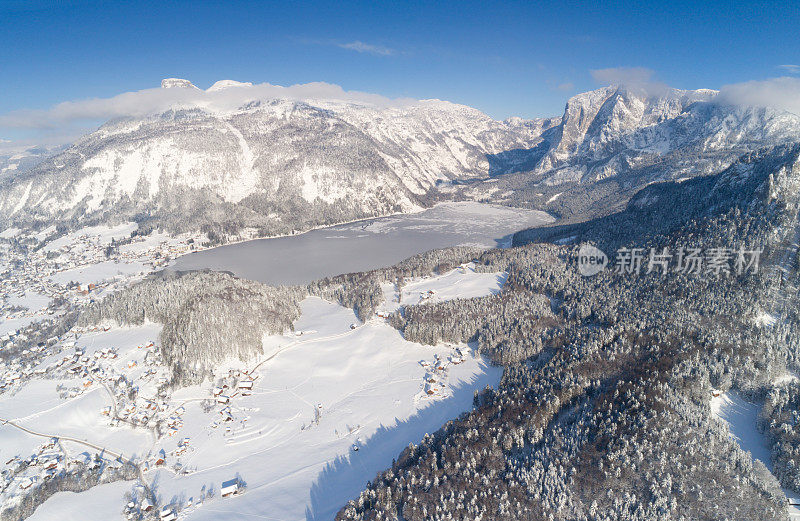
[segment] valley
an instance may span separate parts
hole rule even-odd
[[[496,121],[466,106],[435,100],[382,102],[284,98],[240,99],[253,85],[221,81],[205,91],[172,77],[157,92],[185,100],[164,111],[113,120],[43,159],[4,158],[0,202],[0,520],[111,519],[204,520],[247,517],[287,520],[448,519],[718,519],[780,519],[797,513],[789,501],[800,487],[798,417],[800,385],[781,376],[798,373],[798,317],[791,303],[796,281],[800,117],[784,111],[725,104],[717,91],[662,89],[656,95],[617,84],[570,97],[561,117]],[[585,243],[606,251],[721,251],[727,263],[739,245],[763,251],[762,270],[699,269],[697,273],[605,270],[586,278],[576,270],[576,254]]]

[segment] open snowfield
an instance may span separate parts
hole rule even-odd
[[[486,273],[476,272],[474,263],[468,263],[447,273],[436,277],[425,277],[420,279],[407,281],[402,289],[400,296],[394,283],[386,283],[382,284],[385,299],[377,312],[385,315],[393,312],[403,306],[441,302],[458,298],[470,298],[481,297],[499,293],[507,277],[507,273],[502,272],[492,273]]]
[[[736,393],[728,392],[716,397],[712,397],[711,404],[712,413],[728,426],[731,436],[735,439],[742,449],[749,452],[753,458],[759,460],[772,472],[772,465],[769,447],[764,436],[758,429],[758,418],[761,408],[760,404],[747,401]],[[800,508],[789,506],[791,520],[800,520]],[[789,497],[797,497],[798,495],[784,488],[784,493]]]
[[[128,236],[138,228],[138,223],[130,222],[114,226],[94,226],[84,228],[77,232],[72,232],[50,242],[44,247],[45,251],[55,251],[68,246],[79,244],[84,240],[89,240],[104,245],[110,244],[114,240],[119,240]]]
[[[76,282],[84,287],[91,283],[96,284],[106,281],[129,276],[144,274],[151,270],[142,263],[137,261],[128,261],[124,262],[112,261],[106,261],[100,263],[63,271],[52,275],[50,280],[58,284],[67,284],[71,282]]]
[[[362,324],[351,310],[312,296],[302,302],[302,314],[295,324],[295,332],[264,337],[264,355],[247,363],[232,359],[220,365],[212,381],[173,392],[159,399],[157,385],[167,371],[148,358],[148,342],[157,341],[161,326],[153,324],[82,333],[76,342],[42,361],[43,368],[60,360],[62,354],[79,350],[81,359],[97,360],[98,376],[93,377],[31,380],[16,392],[0,397],[0,416],[16,425],[0,425],[0,465],[17,454],[24,458],[47,440],[17,428],[59,437],[71,457],[95,447],[150,465],[144,476],[162,505],[175,504],[184,520],[211,520],[248,518],[286,520],[329,519],[379,472],[389,466],[401,450],[472,407],[473,391],[498,383],[502,370],[490,366],[467,346],[425,346],[407,341],[378,316]],[[99,486],[81,493],[61,492],[47,500],[31,519],[85,520],[90,506],[92,519],[123,519],[124,493],[133,489],[133,481]],[[403,303],[417,303],[420,294],[432,291],[436,300],[486,295],[499,291],[506,275],[477,273],[470,264],[442,275],[410,281],[403,291]],[[176,419],[175,430],[158,438],[149,426],[115,422],[101,412],[110,408],[143,411],[149,401],[161,403],[158,417]],[[233,371],[246,380],[245,371],[254,378],[252,389],[237,389],[234,383],[221,394],[230,397],[227,404],[214,402],[213,389]],[[244,486],[244,492],[230,498],[220,498],[221,483],[237,477]],[[139,390],[133,403],[109,383],[123,377]],[[383,309],[396,307],[397,294],[387,287]],[[59,398],[59,390],[73,390],[73,396]],[[154,464],[163,455],[164,465]]]
[[[133,487],[133,482],[122,481],[98,486],[86,492],[81,493],[67,492],[59,492],[36,510],[32,516],[28,518],[29,521],[82,520],[108,520],[121,518],[122,507],[125,503],[124,495]]]
[[[16,307],[17,306],[26,308],[33,313],[39,312],[48,306],[50,302],[50,298],[35,292],[25,292],[23,296],[15,295],[11,296],[8,300],[8,304]]]

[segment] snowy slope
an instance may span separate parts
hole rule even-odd
[[[742,449],[750,453],[752,458],[760,461],[772,472],[771,452],[764,436],[758,429],[758,421],[761,408],[759,404],[747,401],[736,393],[724,393],[712,398],[710,404],[712,413],[728,426],[731,436],[735,439]],[[790,520],[795,521],[800,520],[800,508],[793,506],[789,506]],[[798,499],[798,494],[784,488],[784,493],[790,498]]]
[[[158,399],[158,384],[167,368],[151,364],[154,348],[147,343],[158,337],[160,326],[127,327],[81,334],[75,343],[41,362],[47,368],[77,348],[88,359],[98,359],[101,370],[89,385],[81,378],[33,379],[12,395],[0,395],[0,417],[14,423],[0,427],[0,460],[37,453],[44,439],[19,429],[59,436],[69,458],[91,449],[71,439],[79,440],[149,465],[143,475],[162,505],[173,505],[186,520],[251,517],[287,520],[331,519],[346,501],[356,496],[370,478],[389,465],[400,450],[472,407],[473,390],[498,383],[502,369],[492,367],[466,346],[425,346],[409,342],[378,316],[362,324],[351,310],[315,297],[305,299],[294,333],[264,337],[264,355],[246,364],[233,359],[216,368],[215,377],[228,377],[231,372],[246,371],[255,378],[252,390],[226,389],[230,404],[214,404],[212,382],[181,389]],[[125,491],[135,491],[135,483],[129,481],[99,486],[80,493],[58,493],[42,504],[31,519],[46,519],[58,511],[61,520],[82,519],[81,505],[96,505],[103,519],[122,519]],[[480,274],[467,267],[438,276],[410,281],[409,291],[435,287],[443,298],[488,294],[500,290],[504,274]],[[135,412],[167,418],[177,426],[157,436],[151,425],[134,427],[124,422],[116,424],[102,410],[128,411],[136,404]],[[221,482],[236,477],[245,485],[244,492],[233,498],[220,498]],[[121,378],[138,388],[138,396],[133,403],[115,385]],[[15,485],[0,494],[0,502],[12,502],[18,490]],[[157,412],[144,408],[150,399],[160,404]],[[165,465],[154,463],[163,454]],[[104,356],[113,347],[114,358]],[[58,395],[70,389],[69,397]]]

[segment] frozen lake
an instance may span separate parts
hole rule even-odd
[[[324,228],[293,236],[255,240],[211,249],[179,257],[171,267],[178,270],[208,269],[231,272],[240,277],[257,280],[270,284],[304,284],[327,276],[368,270],[391,265],[411,256],[429,250],[462,245],[489,247],[504,246],[510,242],[510,234],[519,230],[552,222],[553,218],[544,212],[471,202],[443,203],[421,213],[391,216]]]

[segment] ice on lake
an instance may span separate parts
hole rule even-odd
[[[471,202],[440,204],[424,212],[391,216],[324,228],[293,236],[249,241],[211,249],[179,257],[171,268],[179,270],[208,269],[231,272],[240,277],[257,280],[270,284],[303,284],[328,276],[344,273],[364,271],[392,265],[413,255],[434,249],[463,245],[485,247],[506,246],[510,240],[510,235],[519,230],[553,222],[553,218],[544,212]]]

